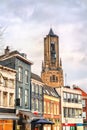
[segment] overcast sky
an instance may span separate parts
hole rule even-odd
[[[34,63],[32,66],[32,72],[33,72],[39,75],[41,74],[41,65],[43,58],[44,52],[43,54],[44,46],[44,38],[49,32],[50,28],[52,28],[55,34],[59,35],[60,56],[62,59],[63,68],[64,72],[64,78],[66,73],[67,75],[65,79],[65,85],[71,85],[75,84],[80,87],[87,91],[87,0],[0,0],[0,27],[2,27],[6,28],[5,32],[4,32],[2,44],[0,42],[1,48],[2,49],[3,49],[8,45],[13,50],[15,49],[21,52],[23,52],[27,54],[28,59],[32,61]]]

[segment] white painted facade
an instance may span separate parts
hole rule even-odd
[[[68,122],[70,124],[71,123],[72,124],[83,123],[82,113],[82,95],[81,91],[73,89],[74,88],[63,87],[58,88],[56,89],[59,94],[61,97],[61,122],[62,124],[66,124],[67,126]],[[64,92],[66,95],[66,92],[68,96],[68,94],[75,95],[80,95],[77,97],[81,98],[80,100],[79,98],[79,103],[77,102],[64,101]],[[72,117],[73,116],[67,117],[69,116],[64,116],[64,108],[67,108],[69,111],[69,109],[73,110],[71,109],[75,110],[75,113],[77,110],[77,116],[76,114]],[[73,112],[72,113],[73,115]]]
[[[16,77],[15,79],[16,73],[16,71],[10,68],[3,66],[0,65],[0,108],[5,108],[14,109],[15,105],[15,81]]]

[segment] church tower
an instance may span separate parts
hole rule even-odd
[[[63,77],[62,62],[60,58],[59,57],[59,37],[55,34],[54,33],[52,29],[50,29],[49,33],[44,39],[44,62],[42,62],[42,68],[41,77],[43,82],[47,85],[53,87],[59,87],[64,85]]]

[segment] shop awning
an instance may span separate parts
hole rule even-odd
[[[49,125],[55,124],[53,122],[45,119],[37,119],[30,122],[35,125],[40,124],[51,124]]]
[[[6,120],[18,120],[20,118],[15,115],[17,114],[11,113],[0,113],[0,120],[3,120],[1,119]]]

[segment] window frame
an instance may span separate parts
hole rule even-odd
[[[18,80],[19,82],[23,82],[23,68],[24,67],[20,66],[18,68]]]
[[[25,70],[25,83],[28,84],[29,82],[29,71],[27,70]]]

